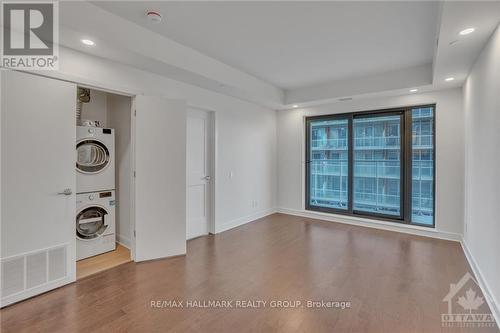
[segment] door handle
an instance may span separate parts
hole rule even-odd
[[[69,188],[64,189],[62,192],[60,192],[56,193],[59,195],[64,195],[68,196],[72,194],[72,190]]]
[[[208,175],[203,178],[203,179],[208,181],[211,180],[211,176]]]

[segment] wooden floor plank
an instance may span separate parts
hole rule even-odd
[[[285,215],[276,214],[214,236],[201,237],[188,242],[187,256],[141,263],[130,262],[80,280],[75,283],[0,310],[2,332],[268,332],[499,332],[496,327],[484,328],[442,327],[441,314],[447,312],[447,305],[443,300],[449,289],[451,283],[456,283],[470,269],[459,243]],[[207,301],[212,300],[253,300],[280,301],[335,300],[352,302],[349,309],[274,308],[239,309],[231,308],[151,308],[151,300]],[[486,304],[480,310],[490,312]]]
[[[76,267],[77,280],[97,273],[120,265],[131,261],[130,250],[117,242],[115,250],[81,260],[77,261]]]

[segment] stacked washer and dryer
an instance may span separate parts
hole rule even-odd
[[[85,126],[77,126],[77,134],[76,149],[77,157],[76,168],[77,172],[76,219],[76,235],[77,241],[76,245],[77,261],[116,249],[115,224],[115,138],[113,129],[99,127],[99,122],[84,122]]]

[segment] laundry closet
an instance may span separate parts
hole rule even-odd
[[[83,87],[77,87],[76,114],[76,211],[75,216],[76,258],[77,262],[76,273],[78,279],[115,266],[130,261],[131,233],[131,180],[133,173],[131,166],[132,148],[131,134],[132,102],[131,97]]]
[[[102,83],[87,78],[66,77],[64,73],[51,73],[54,77],[2,69],[0,73],[1,132],[0,171],[1,194],[0,263],[0,308],[73,282],[80,278],[131,260],[137,262],[186,254],[186,101],[148,95],[126,87],[118,78],[101,78]]]

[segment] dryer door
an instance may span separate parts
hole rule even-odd
[[[77,160],[76,164],[77,170],[83,173],[92,174],[98,173],[102,171],[109,165],[110,161],[110,154],[108,148],[101,142],[97,140],[93,139],[87,139],[78,142],[76,146],[77,154]]]
[[[108,213],[104,208],[97,206],[92,206],[84,209],[79,212],[76,217],[76,235],[79,239],[84,240],[91,240],[96,238],[100,236],[104,233],[108,226],[106,223],[105,218]]]

